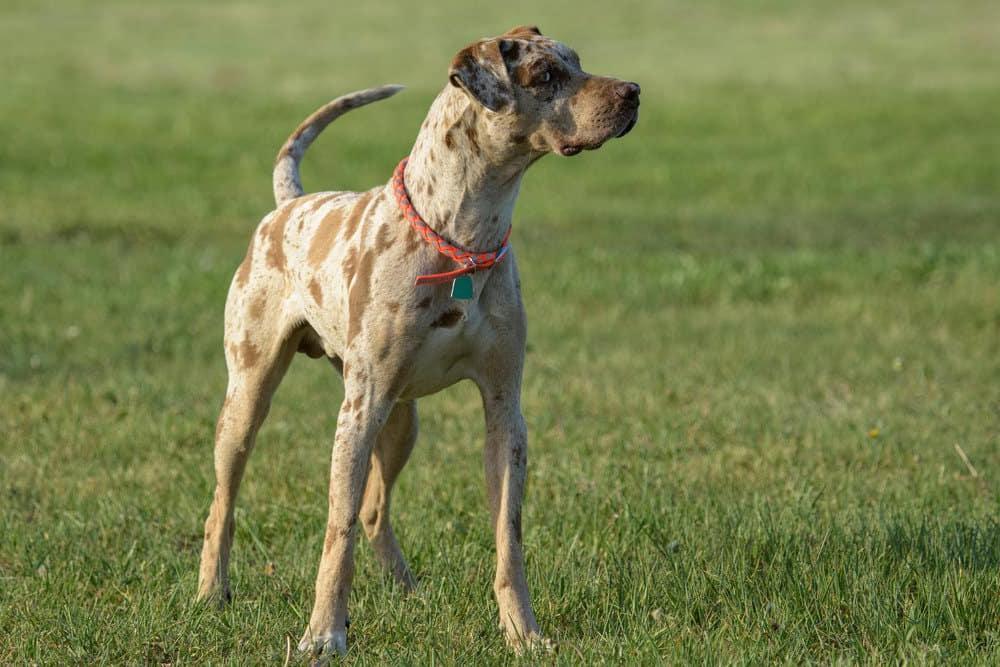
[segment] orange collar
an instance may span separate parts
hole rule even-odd
[[[498,250],[490,252],[475,252],[466,250],[450,242],[432,229],[415,210],[407,192],[404,180],[404,175],[408,157],[404,157],[400,162],[393,173],[392,185],[399,206],[410,226],[422,237],[425,242],[432,246],[441,254],[460,264],[461,268],[447,272],[416,276],[415,285],[438,284],[454,280],[460,276],[491,268],[503,260],[509,249],[509,237],[512,229],[509,227]]]

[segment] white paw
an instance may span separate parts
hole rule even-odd
[[[303,653],[326,656],[338,655],[343,656],[347,654],[347,637],[346,630],[332,631],[320,634],[315,634],[308,629],[298,645],[298,650]]]

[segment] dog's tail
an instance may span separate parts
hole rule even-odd
[[[273,176],[273,187],[275,199],[277,205],[304,194],[299,173],[299,164],[306,150],[320,133],[334,120],[350,110],[390,97],[404,88],[399,85],[386,85],[344,95],[333,100],[311,114],[288,138],[277,155]]]

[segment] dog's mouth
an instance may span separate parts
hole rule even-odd
[[[557,152],[563,156],[573,156],[578,154],[585,150],[596,150],[603,146],[606,140],[601,141],[588,144],[568,144],[557,147]],[[636,125],[638,121],[638,104],[633,113],[621,130],[614,134],[608,138],[621,138],[628,134]]]
[[[564,156],[573,156],[579,154],[584,148],[588,148],[593,149],[590,147],[586,147],[579,145],[566,145],[558,148],[559,153]]]
[[[636,125],[638,120],[638,114],[639,116],[638,108],[636,108],[635,112],[624,128],[614,137],[619,138],[623,137],[629,133]]]

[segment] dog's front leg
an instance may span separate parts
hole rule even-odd
[[[369,393],[355,389],[358,394],[353,400],[345,398],[339,414],[331,465],[328,520],[322,556],[317,577],[315,601],[309,624],[299,644],[299,651],[327,654],[337,653],[343,655],[347,650],[346,626],[348,601],[354,569],[353,554],[358,514],[366,483],[372,449],[392,407],[392,402],[371,400]],[[345,396],[351,396],[353,392],[349,386],[345,388]]]
[[[500,623],[508,642],[518,650],[548,645],[542,637],[531,606],[524,569],[521,527],[521,506],[526,476],[527,456],[527,433],[519,402],[519,387],[509,386],[504,389],[481,386],[486,422],[485,468],[487,491],[492,517],[497,554],[497,565],[494,588],[499,609]]]

